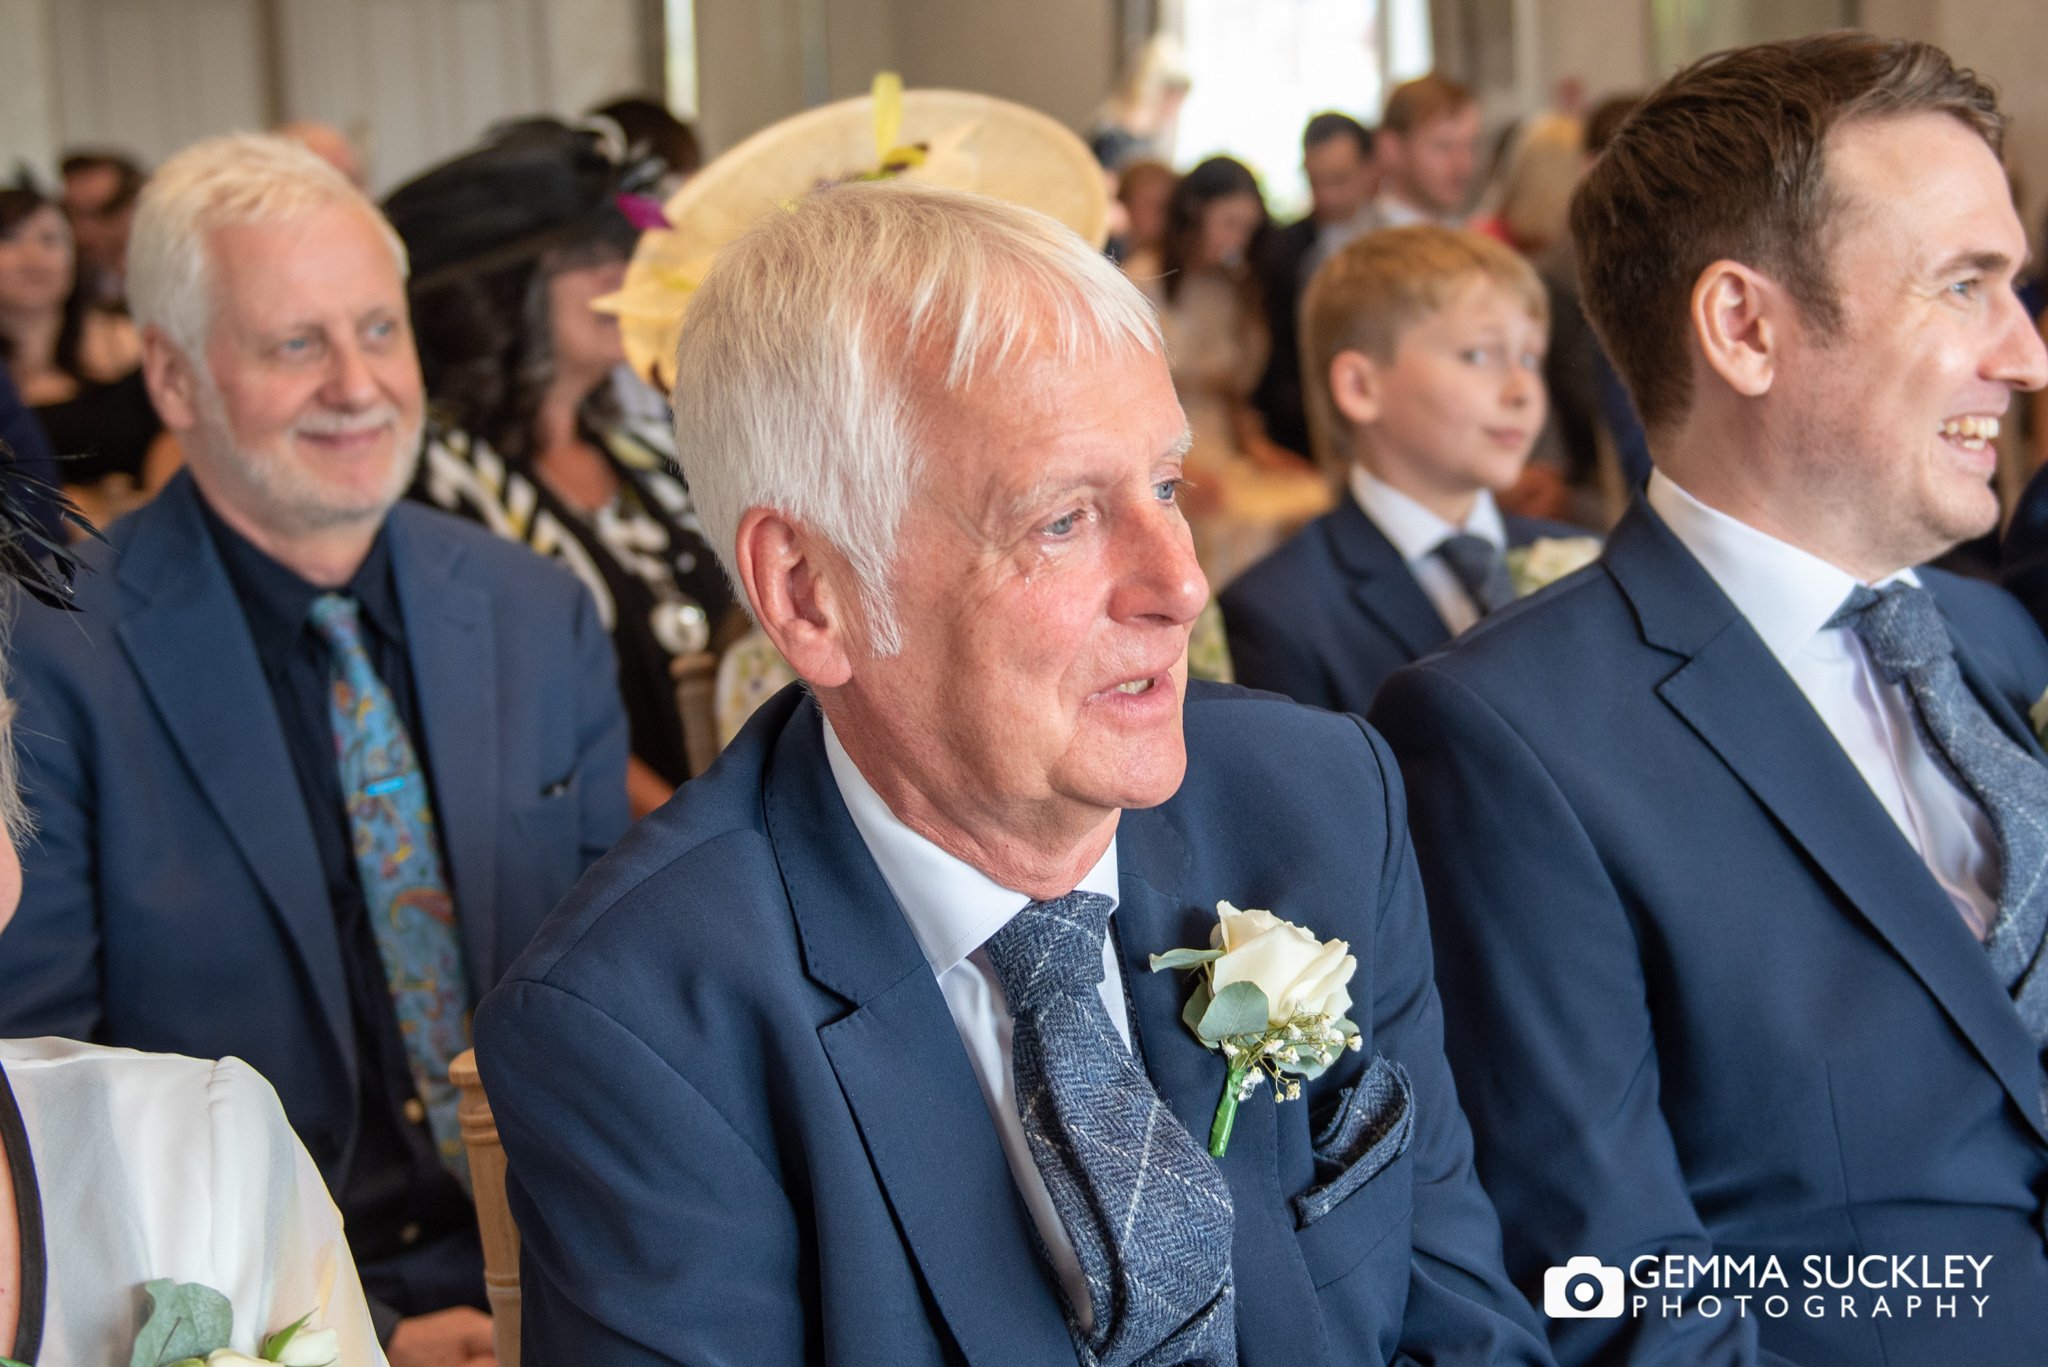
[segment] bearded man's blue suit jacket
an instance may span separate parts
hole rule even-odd
[[[1488,621],[1448,651],[1393,675],[1370,714],[1401,759],[1435,935],[1450,1055],[1478,1143],[1478,1167],[1502,1215],[1511,1276],[1539,1297],[1545,1268],[1588,1253],[1618,1266],[1643,1253],[1779,1255],[1792,1285],[1789,1315],[1701,1316],[1557,1320],[1550,1327],[1560,1362],[1837,1364],[2048,1363],[2048,1261],[2041,1227],[2048,1172],[2041,1054],[1964,921],[1795,683],[1703,567],[1640,499],[1610,537],[1602,560]],[[2040,760],[2022,712],[2048,683],[2048,647],[2013,598],[1992,586],[1922,570],[1948,622],[1964,678],[1999,726]],[[1802,1257],[1878,1254],[1989,1255],[1986,1316],[1937,1319],[1889,1298],[1890,1319],[1802,1314]]]
[[[817,706],[793,687],[765,706],[712,770],[634,830],[578,887],[477,1017],[478,1056],[510,1161],[509,1198],[522,1231],[525,1353],[532,1362],[597,1367],[684,1363],[1053,1364],[1075,1360],[1059,1300],[964,1048],[933,973],[849,817],[828,769]],[[1151,1077],[1184,1126],[1205,1137],[1220,1092],[1224,1064],[1181,1025],[1186,976],[1147,971],[1148,954],[1207,943],[1218,899],[1264,908],[1352,944],[1354,1011],[1367,1039],[1295,1102],[1276,1106],[1266,1090],[1241,1108],[1223,1168],[1236,1204],[1234,1259],[1241,1358],[1250,1367],[1547,1361],[1530,1312],[1500,1271],[1497,1223],[1469,1165],[1469,1140],[1444,1060],[1424,912],[1391,757],[1357,719],[1321,715],[1270,697],[1191,685],[1186,710],[1189,768],[1182,790],[1159,809],[1125,811],[1119,829],[1120,903],[1113,918],[1139,1049]],[[1378,1053],[1404,1064],[1413,1078],[1417,1135],[1405,1154],[1304,1230],[1289,1199],[1315,1184],[1309,1117]]]

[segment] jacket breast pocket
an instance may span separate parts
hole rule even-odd
[[[1317,1174],[1316,1184],[1294,1198],[1298,1237],[1316,1288],[1344,1277],[1377,1253],[1406,1269],[1413,1210],[1412,1166],[1407,1157],[1415,1126],[1412,1086],[1402,1066],[1378,1056],[1357,1084],[1340,1092],[1335,1104],[1318,1126],[1313,1142]]]

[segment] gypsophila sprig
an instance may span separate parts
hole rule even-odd
[[[1209,1138],[1209,1153],[1220,1158],[1225,1154],[1239,1104],[1250,1098],[1264,1080],[1272,1082],[1276,1102],[1299,1099],[1302,1079],[1314,1079],[1345,1050],[1362,1048],[1360,1029],[1342,1014],[1352,1005],[1347,986],[1357,967],[1344,940],[1319,941],[1309,930],[1262,910],[1242,910],[1222,900],[1209,949],[1180,948],[1149,957],[1152,971],[1195,968],[1201,975],[1182,1017],[1197,1038],[1224,1057],[1227,1075]]]

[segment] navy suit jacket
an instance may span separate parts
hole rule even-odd
[[[529,1361],[611,1367],[688,1363],[1047,1364],[1074,1360],[1060,1300],[939,985],[830,778],[816,704],[792,687],[764,706],[714,768],[633,831],[580,885],[477,1015],[478,1056],[510,1162],[509,1198],[523,1235],[524,1349]],[[1207,943],[1219,898],[1264,908],[1350,942],[1359,964],[1352,988],[1366,1043],[1285,1106],[1263,1091],[1241,1108],[1223,1169],[1234,1196],[1238,1337],[1248,1366],[1547,1361],[1527,1308],[1499,1270],[1497,1223],[1469,1165],[1469,1140],[1443,1057],[1425,917],[1391,757],[1363,725],[1221,686],[1189,686],[1189,777],[1166,805],[1123,813],[1119,829],[1120,903],[1112,919],[1145,1068],[1184,1126],[1205,1136],[1220,1093],[1224,1064],[1181,1025],[1185,975],[1148,972],[1148,954]],[[1413,1079],[1417,1135],[1406,1153],[1305,1229],[1297,1229],[1289,1198],[1315,1184],[1309,1118],[1378,1053],[1405,1064]]]
[[[21,910],[0,941],[0,1036],[55,1035],[205,1058],[238,1055],[267,1077],[330,1185],[346,1165],[359,1111],[356,1053],[338,935],[308,815],[252,637],[186,474],[85,553],[97,572],[81,576],[76,616],[25,605],[10,644],[24,791],[40,828],[25,850]],[[626,827],[625,726],[608,638],[582,585],[557,566],[462,520],[403,503],[389,514],[388,537],[425,734],[424,747],[473,990],[479,995],[504,973],[553,905]]]
[[[1381,684],[1394,670],[1446,645],[1452,634],[1398,550],[1347,492],[1335,509],[1312,522],[1277,550],[1234,580],[1220,595],[1235,679],[1246,686],[1278,692],[1307,705],[1364,715]],[[1588,537],[1587,530],[1546,521],[1503,515],[1509,546],[1522,546],[1542,537]]]
[[[2048,632],[2048,465],[2037,471],[2024,490],[2005,535],[2002,550],[2002,566],[2005,584],[2024,603],[2044,632]]]
[[[1790,1282],[1790,1314],[1741,1316],[1725,1301],[1720,1317],[1648,1315],[1552,1322],[1560,1362],[1879,1364],[2048,1362],[2048,1262],[2041,1225],[2048,1170],[2040,1053],[1964,921],[1794,682],[1706,571],[1640,499],[1611,536],[1601,561],[1494,617],[1448,651],[1393,675],[1371,713],[1402,762],[1435,935],[1450,1054],[1478,1141],[1479,1169],[1502,1214],[1510,1273],[1534,1298],[1548,1266],[1589,1253],[1620,1267],[1642,1253],[1778,1255]],[[2010,596],[1992,586],[1922,570],[1948,621],[1963,675],[1998,724],[2039,759],[2021,711],[2048,683],[2048,647]],[[1901,1294],[1878,1319],[1868,1291],[1851,1320],[1825,1287],[1824,1318],[1804,1315],[1806,1255],[1989,1254],[1983,1319],[1958,1292],[1960,1318],[1907,1317]]]

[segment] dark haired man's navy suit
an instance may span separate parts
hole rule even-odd
[[[1274,691],[1309,705],[1364,715],[1383,680],[1398,668],[1444,646],[1451,638],[1450,630],[1398,550],[1349,493],[1339,503],[1225,588],[1220,595],[1235,679],[1248,687]],[[1523,546],[1542,537],[1586,537],[1585,529],[1503,514],[1509,547]]]
[[[1744,1315],[1629,1316],[1552,1322],[1561,1362],[1879,1364],[2048,1362],[2048,1260],[2041,1228],[2048,1173],[2040,1052],[1953,903],[1764,640],[1665,524],[1640,500],[1609,539],[1602,561],[1488,621],[1448,651],[1393,675],[1370,714],[1400,758],[1431,912],[1450,1054],[1478,1142],[1479,1169],[1502,1214],[1510,1275],[1537,1298],[1548,1266],[1588,1253],[1620,1266],[1645,1253],[1780,1255],[1790,1313],[1768,1317],[1763,1286]],[[1999,726],[2040,758],[2021,714],[2048,683],[2048,646],[2008,594],[1986,585],[1921,570],[1949,623],[1964,677]],[[1806,1255],[1989,1255],[1984,1317],[1957,1291],[1957,1317],[1936,1319],[1930,1291],[1909,1318],[1901,1290],[1878,1319],[1868,1290],[1851,1320],[1828,1289],[1825,1318],[1806,1317]]]
[[[25,608],[10,643],[23,790],[40,829],[25,847],[23,903],[0,945],[0,1035],[55,1035],[205,1058],[238,1055],[265,1075],[326,1180],[342,1199],[363,1126],[362,1073],[341,938],[311,819],[256,645],[189,475],[180,476],[85,555],[97,571],[80,576],[77,614]],[[472,988],[478,995],[505,972],[552,906],[625,828],[625,724],[609,642],[583,586],[558,567],[467,522],[402,502],[384,524],[424,729],[423,749]],[[463,1280],[453,1246],[443,1261],[426,1242],[391,1259],[392,1301],[400,1286],[438,1290]],[[405,1248],[404,1230],[349,1232]],[[471,1239],[468,1276],[481,1300],[480,1269]],[[379,1287],[387,1269],[364,1265],[366,1286]]]
[[[850,817],[829,770],[818,707],[793,687],[765,706],[712,770],[634,830],[561,907],[477,1016],[478,1055],[510,1161],[510,1201],[521,1227],[527,1360],[592,1367],[687,1363],[1050,1364],[1075,1361],[1058,1294],[936,977]],[[1237,1333],[1246,1365],[1546,1362],[1530,1313],[1499,1270],[1497,1224],[1469,1166],[1469,1140],[1444,1063],[1425,918],[1391,756],[1361,724],[1231,689],[1193,685],[1187,704],[1188,779],[1163,807],[1123,812],[1117,835],[1121,899],[1112,919],[1140,1054],[1157,1089],[1190,1132],[1206,1135],[1225,1067],[1182,1026],[1185,975],[1147,972],[1147,955],[1207,942],[1219,898],[1266,909],[1350,942],[1359,967],[1351,986],[1366,1044],[1284,1106],[1263,1091],[1242,1107],[1222,1170],[1234,1194]],[[1417,1133],[1409,1149],[1307,1228],[1298,1229],[1289,1199],[1316,1184],[1310,1117],[1378,1053],[1404,1064],[1412,1078]]]

